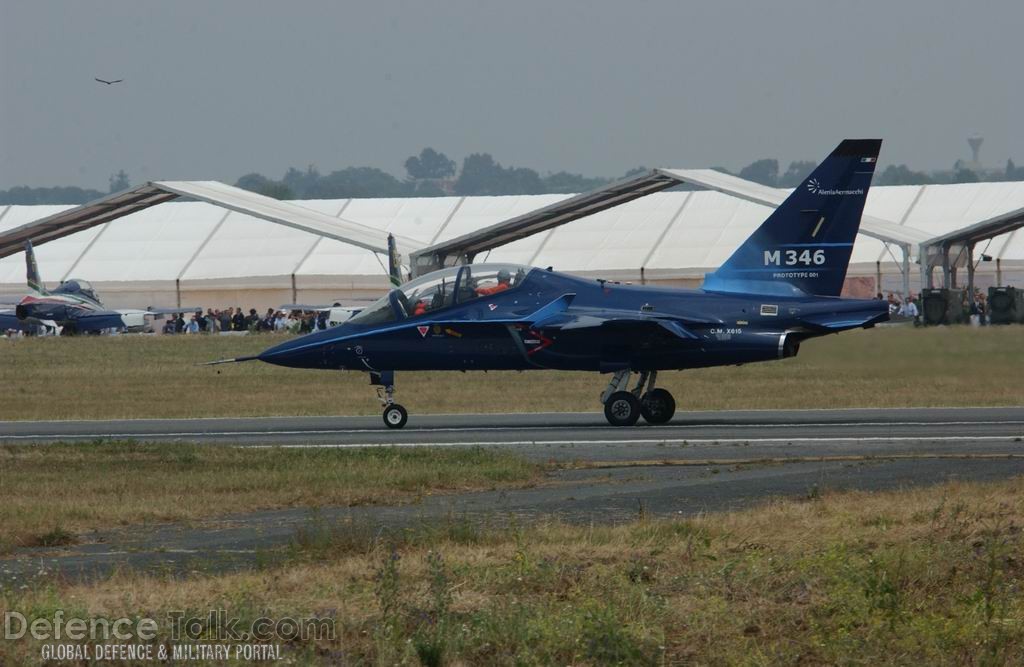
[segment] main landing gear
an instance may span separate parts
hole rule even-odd
[[[384,423],[388,428],[397,429],[403,428],[408,419],[408,412],[403,406],[394,402],[394,371],[386,371],[381,373],[371,372],[370,377],[371,384],[378,386],[377,392],[378,398],[384,407],[383,418]]]
[[[631,391],[627,388],[633,371],[627,370],[616,371],[600,399],[604,406],[604,413],[609,423],[614,426],[634,426],[641,416],[650,424],[666,424],[674,414],[676,405],[671,393],[664,389],[654,387],[658,371],[641,371],[639,382]]]

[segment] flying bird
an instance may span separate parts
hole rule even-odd
[[[95,81],[108,85],[119,83],[123,81],[123,79],[111,80],[110,81],[97,78],[94,77]]]

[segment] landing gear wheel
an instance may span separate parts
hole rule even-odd
[[[633,426],[638,420],[641,413],[641,404],[634,394],[628,391],[616,391],[609,396],[605,404],[604,411],[607,421],[614,426]]]
[[[391,404],[384,409],[383,418],[385,424],[388,428],[397,429],[404,427],[408,418],[408,414],[405,408],[398,404]]]
[[[671,420],[674,414],[676,407],[675,401],[671,393],[664,389],[660,388],[656,388],[644,394],[640,400],[641,409],[641,413],[644,419],[650,424],[664,424]]]

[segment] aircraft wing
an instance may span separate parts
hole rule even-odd
[[[685,340],[699,340],[698,336],[689,329],[687,325],[712,325],[721,324],[720,320],[686,315],[639,312],[632,310],[589,308],[569,309],[567,303],[562,309],[552,308],[557,301],[537,312],[539,314],[547,311],[544,316],[532,318],[534,327],[567,331],[600,328],[626,330],[635,329],[639,335],[640,331],[657,332],[666,332]]]
[[[358,312],[374,301],[366,299],[358,299],[354,300],[347,300],[349,303],[339,305],[340,302],[336,301],[329,304],[282,304],[277,309],[288,311],[294,310],[307,311],[329,311],[333,309],[343,309]]]
[[[295,310],[304,311],[327,311],[335,306],[320,304],[315,305],[313,304],[283,304],[278,308],[281,310],[291,311]]]
[[[0,333],[10,330],[23,330],[25,323],[17,318],[13,309],[0,309]]]
[[[125,315],[166,315],[183,313],[194,313],[205,309],[198,307],[154,307],[156,306],[142,309],[131,308],[117,309],[113,311]]]
[[[124,316],[121,312],[111,310],[109,311],[93,311],[86,314],[79,315],[71,320],[79,332],[99,331],[104,329],[115,328],[121,328],[127,326]]]
[[[604,313],[568,313],[536,323],[534,327],[566,331],[596,329],[627,331],[634,331],[639,335],[650,333],[668,333],[683,340],[699,340],[700,338],[677,319],[666,317],[652,317],[629,313],[610,312]]]
[[[11,330],[32,331],[35,327],[40,325],[52,328],[59,331],[61,327],[58,323],[52,320],[38,320],[34,319],[24,320],[17,318],[14,309],[0,308],[0,335],[7,331]]]

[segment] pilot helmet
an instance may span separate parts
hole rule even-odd
[[[509,271],[503,269],[498,272],[497,276],[498,282],[511,282],[511,275]]]

